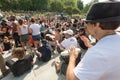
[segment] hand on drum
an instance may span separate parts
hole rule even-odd
[[[79,51],[73,46],[70,46],[69,50],[68,50],[70,58],[71,58],[74,59],[72,58],[77,59],[78,55],[79,55]]]

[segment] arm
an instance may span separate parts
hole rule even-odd
[[[70,54],[69,63],[67,69],[66,76],[66,80],[78,80],[78,79],[75,75],[73,71],[73,69],[74,69],[76,64],[76,60],[78,56],[78,52],[76,51],[74,47],[70,47],[69,54],[70,52],[69,56]]]
[[[33,34],[31,33],[33,32],[31,28],[28,29],[29,33]]]
[[[58,47],[62,50],[66,48],[56,40],[57,47]]]
[[[32,32],[30,28],[28,26],[28,33],[31,34]]]
[[[21,30],[19,26],[17,27],[18,35],[21,35]]]

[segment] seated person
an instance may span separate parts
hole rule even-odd
[[[79,45],[81,49],[82,54],[81,52],[81,59],[83,57],[88,48],[90,48],[92,46],[90,42],[90,40],[87,34],[86,33],[85,28],[83,27],[81,27],[78,32],[78,36],[76,37]]]
[[[42,42],[42,46],[37,49],[39,53],[40,52],[41,53],[41,57],[37,58],[41,61],[46,62],[50,60],[51,58],[51,50],[49,46],[47,44],[47,40],[43,39]]]
[[[4,51],[10,50],[12,47],[12,45],[8,38],[8,37],[5,36],[3,41]]]
[[[5,62],[3,57],[0,52],[0,69],[2,73],[2,76],[0,76],[0,80],[2,79],[3,77],[7,76],[9,74],[10,70],[5,67]],[[1,51],[0,51],[1,52]]]
[[[64,75],[66,75],[66,72],[69,61],[69,52],[70,51],[66,50],[62,52],[61,51],[60,62],[59,61],[55,61],[55,63],[56,73],[60,73]],[[77,48],[76,49],[79,53],[79,55],[76,61],[76,66],[78,64],[81,59],[80,56],[81,58],[81,49]]]
[[[52,51],[53,53],[56,47],[55,36],[51,34],[46,34],[45,39],[48,40],[49,45]]]
[[[88,51],[86,50],[90,47],[92,47],[92,45],[89,40],[89,39],[86,34],[85,32],[85,28],[80,28],[79,31],[79,35],[77,37],[78,43],[81,48],[80,51],[79,55],[76,61],[76,66],[78,63],[84,55],[85,53],[86,52],[82,50],[84,50]],[[65,61],[60,62],[56,61],[55,62],[56,73],[62,72],[61,73],[65,75],[66,75],[66,72],[67,66],[69,62],[69,55],[67,60],[66,57],[64,60],[64,56],[62,56],[64,55],[60,56],[60,60],[61,58]],[[78,49],[79,49],[79,48],[78,47]]]
[[[70,29],[69,29],[65,31],[63,31],[63,32],[65,36],[65,38],[60,44],[57,40],[56,42],[58,51],[61,52],[61,51],[69,49],[70,46],[72,45],[76,47],[77,48],[78,48],[78,44],[77,39],[73,36],[74,32]]]
[[[33,66],[33,62],[34,54],[33,53],[26,55],[26,53],[24,49],[20,47],[18,48],[14,48],[12,52],[12,55],[13,57],[19,59],[16,61],[10,60],[6,61],[6,65],[9,67],[12,72],[14,76],[19,76],[30,70]]]

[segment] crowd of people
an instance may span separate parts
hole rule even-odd
[[[81,18],[59,18],[33,17],[29,18],[31,19],[22,18],[11,15],[2,20],[0,26],[0,64],[0,69],[3,75],[3,77],[7,75],[10,71],[12,72],[14,76],[19,76],[25,73],[26,71],[31,70],[34,65],[33,60],[34,56],[37,56],[38,61],[48,62],[51,58],[51,57],[54,53],[55,49],[60,55],[60,61],[55,61],[55,65],[56,73],[60,73],[65,75],[67,80],[119,80],[120,68],[118,68],[119,64],[119,45],[120,35],[118,32],[114,31],[119,27],[120,23],[120,7],[119,9],[120,2],[102,2],[104,3],[99,3],[93,4],[93,5],[87,15],[86,20],[82,20]],[[11,53],[13,57],[19,59],[16,61],[10,60],[6,61],[5,62],[3,56],[4,52],[4,51],[8,51]],[[90,36],[96,40],[94,44],[92,43],[91,42]],[[6,69],[6,64],[9,68],[10,69]],[[25,54],[27,50],[28,54]],[[65,53],[66,54],[62,54],[60,53]],[[106,11],[106,13],[102,12]],[[115,70],[112,69],[115,68]],[[100,10],[98,9],[101,8]],[[18,67],[21,66],[23,67]]]
[[[90,42],[90,40],[88,37],[88,36],[85,31],[86,31],[85,24],[84,26],[84,21],[80,18],[56,18],[58,19],[54,18],[32,17],[30,19],[26,19],[26,17],[22,18],[24,17],[10,15],[9,17],[5,17],[5,18],[1,20],[0,29],[0,38],[1,58],[3,59],[2,55],[4,54],[4,51],[9,51],[9,53],[12,53],[13,58],[17,58],[18,59],[17,61],[11,60],[5,61],[1,60],[4,64],[4,68],[6,64],[9,68],[10,69],[8,70],[12,72],[14,76],[19,76],[27,71],[31,69],[32,66],[34,66],[33,61],[34,55],[38,57],[36,58],[40,61],[46,62],[50,60],[52,55],[56,49],[59,54],[63,51],[69,49],[71,45],[75,46],[77,48],[81,48],[81,49],[86,51],[88,47],[83,41],[87,41]],[[56,72],[58,70],[56,62],[58,61],[55,61]],[[1,69],[3,76],[5,76],[7,75],[4,75],[5,69],[3,73],[2,68]],[[26,55],[26,50],[29,53],[27,54]],[[20,65],[25,67],[19,67]],[[9,72],[5,73],[7,74]],[[87,40],[82,40],[85,39]]]

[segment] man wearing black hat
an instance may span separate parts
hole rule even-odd
[[[97,40],[98,42],[92,47],[88,49],[88,50],[82,59],[81,62],[80,61],[76,67],[75,65],[76,59],[78,55],[78,52],[74,50],[76,49],[73,47],[72,46],[69,50],[70,55],[69,62],[66,75],[66,79],[69,80],[120,80],[120,51],[119,46],[120,48],[120,33],[114,31],[119,27],[120,23],[120,2],[104,2],[100,3],[97,3],[93,4],[88,13],[86,19],[86,27],[89,33],[94,36]]]

